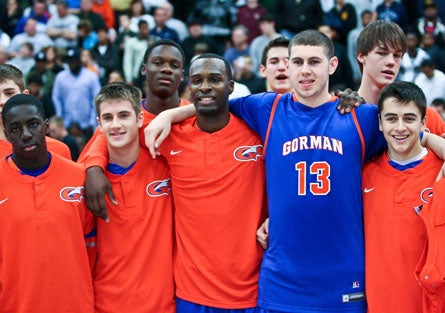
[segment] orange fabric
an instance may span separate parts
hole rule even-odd
[[[67,145],[64,143],[60,141],[47,136],[46,138],[47,148],[49,152],[55,153],[69,160],[71,160],[71,156],[70,151]],[[3,157],[8,155],[12,153],[12,147],[10,143],[8,141],[4,140],[0,140],[0,157]]]
[[[113,191],[119,205],[113,205],[107,198],[107,205],[110,219],[109,224],[98,218],[97,222],[97,244],[98,258],[93,273],[96,312],[119,313],[125,312],[168,313],[175,313],[173,267],[173,231],[171,191],[168,168],[164,158],[152,159],[147,150],[141,149],[140,156],[132,169],[123,175],[114,175],[107,171],[105,172],[112,185]]]
[[[95,166],[98,166],[105,170],[108,160],[108,151],[106,138],[102,134],[100,127],[98,127],[89,141],[82,151],[79,157],[77,162],[84,165],[86,169],[87,168]],[[143,109],[144,117],[144,121],[139,133],[140,146],[146,149],[145,140],[144,129],[156,116]],[[181,99],[179,106],[185,105],[189,103],[187,100]]]
[[[368,313],[417,313],[422,312],[422,290],[414,276],[416,265],[422,252],[426,237],[425,229],[421,220],[416,214],[414,208],[425,203],[429,196],[436,177],[442,165],[442,161],[430,151],[422,162],[413,168],[400,171],[393,168],[388,162],[387,152],[365,166],[363,173],[363,186],[365,241],[365,256],[366,294],[368,306]]]
[[[424,252],[417,266],[416,273],[416,277],[419,283],[423,288],[423,313],[445,313],[445,219],[445,211],[444,207],[445,199],[445,178],[434,185],[433,196],[427,205],[424,205],[419,215],[425,225],[428,239],[425,246]]]
[[[102,16],[106,25],[108,29],[116,27],[115,26],[115,19],[114,12],[109,1],[110,0],[103,0],[99,1],[92,1],[92,11]]]
[[[0,265],[0,311],[22,313],[61,312],[67,313],[94,312],[93,303],[93,290],[85,242],[83,235],[91,230],[91,216],[85,208],[82,193],[84,178],[84,169],[78,165],[55,154],[52,154],[51,164],[45,172],[37,177],[19,174],[15,166],[11,167],[3,157],[0,161],[1,178],[0,183]]]
[[[430,107],[427,107],[426,114],[426,127],[429,131],[430,132],[439,136],[442,136],[442,134],[445,134],[445,123],[440,115],[435,110]]]
[[[239,119],[231,114],[229,124],[219,131],[212,133],[203,132],[198,129],[195,118],[173,125],[171,134],[167,137],[162,146],[162,151],[169,164],[172,181],[175,210],[176,249],[174,267],[177,297],[195,303],[212,307],[236,309],[254,307],[257,300],[257,282],[262,250],[256,243],[256,231],[263,219],[265,208],[265,172],[260,138]]]

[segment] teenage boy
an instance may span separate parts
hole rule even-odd
[[[95,98],[99,127],[107,141],[108,155],[108,162],[105,173],[112,186],[118,205],[107,202],[110,219],[109,223],[97,218],[97,261],[93,270],[95,303],[95,312],[142,312],[153,313],[162,312],[175,313],[173,270],[173,231],[171,190],[169,172],[163,159],[153,160],[146,149],[142,150],[139,144],[139,129],[142,125],[144,114],[141,109],[141,92],[138,88],[120,83],[111,83],[104,86]]]
[[[47,150],[45,136],[48,131],[48,122],[45,118],[42,103],[34,97],[26,94],[17,94],[8,100],[3,108],[2,114],[5,136],[12,146],[12,153],[0,159],[1,178],[0,183],[0,250],[1,273],[0,278],[0,311],[24,313],[35,312],[94,312],[92,281],[84,234],[90,234],[93,229],[91,214],[85,209],[83,197],[84,169],[71,161]]]
[[[420,144],[420,133],[425,129],[426,101],[425,96],[419,87],[410,82],[394,82],[383,88],[378,99],[379,123],[387,144],[387,151],[365,166],[363,172],[363,199],[364,203],[366,295],[369,313],[391,312],[396,313],[410,313],[422,312],[422,291],[413,274],[424,247],[426,236],[425,227],[413,208],[425,205],[431,195],[431,190],[443,162],[431,151]]]

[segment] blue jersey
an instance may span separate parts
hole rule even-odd
[[[377,106],[364,104],[355,109],[356,121],[353,114],[340,115],[336,108],[338,102],[337,98],[313,109],[298,102],[293,94],[289,93],[282,96],[277,105],[266,149],[266,176],[269,205],[269,246],[264,255],[259,277],[259,306],[266,309],[288,312],[324,312],[328,310],[337,310],[341,312],[366,312],[364,293],[364,249],[362,211],[361,174],[363,159],[369,159],[385,148],[384,139],[378,128]],[[242,118],[265,139],[271,110],[276,94],[270,92],[232,100],[230,104],[231,111]]]

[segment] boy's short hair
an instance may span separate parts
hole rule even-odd
[[[442,107],[444,110],[445,108],[445,99],[443,98],[436,98],[432,100],[431,105],[431,106]]]
[[[331,59],[334,55],[334,46],[332,40],[324,34],[316,30],[309,29],[311,30],[306,30],[299,33],[292,38],[289,45],[289,56],[291,56],[291,48],[298,45],[307,46],[318,46],[322,47],[328,59]]]
[[[397,102],[401,103],[406,104],[413,102],[419,110],[421,114],[422,120],[426,114],[427,103],[425,95],[420,87],[415,84],[410,82],[400,81],[396,81],[388,85],[383,88],[378,98],[378,110],[380,114],[383,109],[383,104],[386,99],[391,98],[395,98]]]
[[[35,107],[42,118],[42,120],[45,120],[45,114],[42,102],[33,96],[32,95],[24,94],[17,94],[7,100],[3,108],[2,113],[2,121],[4,126],[6,126],[8,112],[12,109],[19,106],[24,105],[30,105]]]
[[[406,35],[399,25],[391,21],[383,20],[376,20],[367,25],[360,33],[357,39],[357,55],[360,54],[366,55],[377,46],[382,46],[386,48],[392,47],[391,48],[399,50],[403,53],[407,50],[407,44]],[[359,61],[358,63],[361,73],[363,70],[363,65]]]
[[[0,83],[3,83],[7,81],[5,80],[10,80],[14,82],[19,88],[22,93],[25,89],[25,84],[24,77],[22,71],[13,65],[9,64],[0,64]]]
[[[153,49],[157,47],[158,46],[165,45],[169,45],[174,47],[178,49],[181,54],[182,58],[183,67],[185,66],[186,60],[185,54],[181,46],[181,45],[174,41],[169,39],[159,39],[161,40],[157,40],[148,47],[145,52],[143,58],[143,63],[146,64],[151,53]]]
[[[128,100],[131,104],[135,112],[136,116],[140,113],[142,109],[141,104],[142,97],[142,93],[140,89],[136,87],[120,82],[112,82],[104,85],[96,96],[94,102],[97,114],[100,118],[100,106],[103,102],[107,101],[122,100]]]
[[[282,36],[280,36],[270,41],[264,48],[262,53],[261,64],[261,65],[266,66],[267,62],[267,58],[269,50],[273,48],[279,47],[288,48],[289,46],[290,40]]]
[[[190,68],[195,61],[201,59],[208,59],[213,58],[222,60],[224,62],[226,74],[229,81],[233,79],[231,66],[229,62],[226,59],[219,55],[212,53],[206,53],[201,55],[200,55],[191,61],[190,66]]]

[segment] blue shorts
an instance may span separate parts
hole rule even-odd
[[[178,298],[176,298],[176,313],[260,313],[259,308],[253,307],[255,308],[239,309],[228,309],[216,308],[198,304],[194,303]]]

